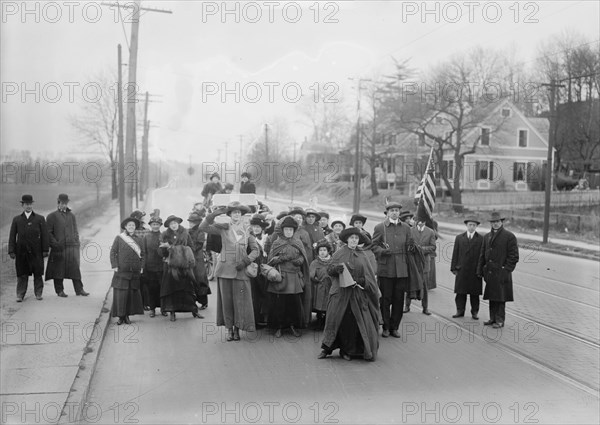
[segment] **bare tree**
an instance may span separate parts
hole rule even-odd
[[[73,129],[83,137],[82,144],[92,151],[99,152],[108,159],[109,166],[111,171],[111,195],[112,199],[118,198],[117,177],[117,145],[116,141],[118,129],[117,126],[117,103],[115,90],[117,77],[110,77],[106,72],[98,75],[90,81],[95,81],[99,86],[101,90],[101,98],[96,102],[91,102],[86,99],[79,99],[81,113],[75,116],[70,117],[69,121]]]

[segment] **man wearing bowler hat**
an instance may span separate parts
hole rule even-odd
[[[403,314],[404,297],[408,287],[407,242],[412,241],[410,227],[398,219],[402,205],[396,202],[391,202],[386,205],[386,218],[374,227],[372,250],[377,258],[377,275],[382,293],[380,303],[383,322],[383,328],[382,337],[392,337],[401,338],[398,330]]]
[[[477,276],[483,277],[486,283],[483,299],[489,301],[490,319],[483,324],[497,328],[503,328],[505,321],[505,302],[513,301],[512,272],[515,268],[519,258],[518,244],[515,235],[503,227],[504,217],[499,212],[493,211],[490,216],[491,231],[483,237],[483,242],[480,252],[477,270]]]
[[[455,283],[454,288],[456,308],[456,313],[453,318],[464,317],[466,306],[467,294],[470,298],[471,314],[473,319],[477,320],[479,310],[480,302],[479,298],[482,292],[482,278],[477,276],[477,266],[480,252],[483,242],[483,238],[476,230],[480,222],[475,216],[470,216],[464,220],[467,230],[456,236],[454,244],[450,268],[451,272],[455,275]]]
[[[45,217],[33,212],[33,205],[34,201],[32,195],[26,194],[22,196],[21,203],[23,209],[23,213],[13,218],[10,230],[9,239],[9,254],[10,258],[15,260],[16,273],[17,277],[17,302],[22,302],[27,291],[29,276],[33,274],[34,278],[34,293],[37,300],[42,300],[43,284],[44,258],[48,256],[49,247],[48,234]]]
[[[67,297],[64,291],[63,280],[71,278],[76,295],[81,296],[87,296],[90,294],[84,290],[81,278],[80,265],[80,243],[76,220],[74,215],[68,207],[69,199],[68,194],[58,194],[58,209],[47,216],[47,225],[49,236],[50,249],[51,248],[46,271],[45,280],[53,279],[56,293],[59,297]]]

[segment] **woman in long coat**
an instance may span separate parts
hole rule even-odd
[[[227,332],[226,341],[240,340],[239,330],[252,331],[256,329],[252,302],[250,278],[245,274],[245,268],[258,257],[259,251],[255,239],[243,223],[242,215],[249,212],[249,208],[236,201],[231,203],[225,208],[220,208],[208,215],[200,225],[199,230],[209,234],[220,235],[222,243],[222,249],[217,257],[214,272],[218,282],[217,301],[217,326],[226,326]],[[226,214],[232,219],[230,223],[214,223],[215,216]]]
[[[161,237],[160,228],[163,224],[162,219],[157,215],[150,218],[149,223],[151,230],[144,235],[142,241],[143,263],[143,272],[141,278],[142,296],[145,292],[146,296],[141,298],[147,303],[150,310],[150,317],[155,317],[157,308],[161,306],[160,291],[164,265],[163,257],[159,246],[161,242]],[[166,311],[161,309],[161,315],[166,316]]]
[[[339,348],[341,357],[349,361],[354,356],[360,356],[367,360],[372,361],[376,359],[379,344],[378,339],[378,329],[380,321],[380,314],[379,303],[380,293],[376,283],[375,274],[370,262],[364,252],[357,248],[358,244],[367,242],[366,238],[358,228],[348,228],[341,233],[340,239],[347,244],[336,251],[328,268],[328,272],[332,277],[332,286],[327,310],[322,349],[318,358],[325,358],[334,350]],[[342,276],[347,268],[356,285],[345,286],[349,283]]]
[[[113,291],[113,301],[111,313],[112,317],[119,317],[117,324],[120,325],[124,323],[130,324],[129,316],[139,314],[143,315],[144,311],[140,287],[140,277],[143,263],[142,242],[135,233],[136,229],[139,225],[139,221],[136,218],[128,217],[121,223],[121,227],[124,231],[115,238],[110,253],[111,266],[115,272],[111,284]]]
[[[190,225],[189,233],[192,241],[192,248],[195,260],[194,272],[195,280],[194,282],[195,286],[196,302],[201,305],[200,309],[206,309],[208,304],[208,296],[211,292],[208,281],[205,262],[204,261],[204,247],[206,240],[206,233],[199,229],[199,225],[202,221],[205,215],[206,210],[203,208],[198,212],[191,212],[188,218]]]
[[[325,315],[329,298],[329,292],[331,288],[331,278],[327,271],[328,266],[331,262],[332,247],[325,238],[317,242],[316,249],[318,256],[310,265],[309,270],[309,275],[312,285],[313,302],[312,303],[312,310],[317,313],[317,322],[315,328],[319,329],[323,329]]]
[[[268,264],[277,268],[281,274],[282,282],[269,282],[267,289],[269,296],[268,321],[267,326],[271,329],[275,329],[275,337],[279,338],[282,334],[282,329],[289,327],[294,336],[299,337],[300,333],[295,329],[303,325],[303,299],[302,295],[308,279],[308,259],[302,242],[295,237],[295,232],[298,228],[298,222],[290,216],[285,216],[280,224],[281,234],[273,244],[268,257]]]
[[[175,246],[182,245],[192,248],[192,240],[187,230],[179,224],[184,220],[171,214],[165,221],[164,226],[168,228],[162,233],[160,247],[162,256],[169,260],[164,264],[161,288],[161,311],[169,312],[171,321],[176,321],[176,312],[192,312],[193,317],[198,318],[203,318],[198,312],[198,308],[195,301],[194,276],[192,267],[177,267],[173,266],[170,256]]]

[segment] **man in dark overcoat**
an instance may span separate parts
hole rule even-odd
[[[404,297],[408,287],[407,244],[411,239],[410,227],[398,219],[402,205],[396,202],[389,202],[386,207],[386,219],[375,226],[371,248],[377,259],[377,275],[382,295],[380,301],[383,324],[382,337],[392,336],[400,339],[398,330],[403,314]]]
[[[483,277],[486,283],[483,299],[489,301],[490,319],[483,325],[491,325],[495,328],[503,328],[505,321],[505,303],[513,300],[512,273],[519,259],[518,243],[514,234],[503,227],[504,217],[499,213],[495,211],[490,215],[491,231],[483,237],[483,242],[480,253],[477,270],[477,275]]]
[[[424,256],[423,279],[423,288],[421,301],[422,305],[422,313],[426,315],[431,315],[428,309],[428,289],[433,289],[428,287],[430,280],[430,273],[432,268],[435,268],[435,262],[430,259],[435,257],[436,249],[436,238],[434,230],[426,226],[426,217],[417,217],[416,226],[410,229],[412,237],[417,245],[420,246]],[[404,313],[409,312],[410,308],[411,300],[409,296],[406,296]]]
[[[454,288],[456,308],[456,313],[452,318],[464,317],[466,306],[467,294],[470,298],[471,314],[473,319],[477,320],[479,310],[480,302],[479,298],[482,292],[482,278],[477,276],[477,268],[481,247],[483,243],[483,237],[476,231],[477,227],[480,223],[476,217],[467,217],[464,221],[467,228],[465,232],[456,236],[453,249],[450,270],[455,276],[455,284]]]
[[[22,302],[27,291],[29,276],[33,274],[34,278],[34,292],[37,300],[42,300],[43,286],[44,258],[48,256],[49,246],[48,233],[44,216],[37,214],[33,211],[33,196],[26,194],[22,196],[21,204],[23,208],[23,213],[13,218],[10,230],[9,239],[9,254],[10,258],[15,260],[16,273],[17,277],[17,302]]]
[[[59,194],[57,211],[50,213],[47,218],[47,226],[49,235],[50,251],[45,278],[46,281],[53,279],[56,294],[60,297],[67,297],[64,291],[63,280],[68,279],[72,280],[75,293],[79,296],[87,296],[90,294],[84,290],[81,278],[80,265],[80,243],[76,220],[74,215],[68,207],[69,199],[68,194]]]

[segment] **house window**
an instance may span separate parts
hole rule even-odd
[[[517,162],[513,163],[513,182],[521,181],[526,182],[527,180],[527,163],[523,162]]]
[[[502,111],[502,116],[503,118],[507,118],[511,116],[511,109],[509,108],[503,108]]]
[[[493,161],[476,161],[475,166],[475,176],[476,180],[490,180],[490,181],[494,179],[493,171],[494,171]]]
[[[441,176],[444,176],[451,180],[454,178],[454,161],[452,160],[443,160],[442,165]],[[437,177],[439,179],[440,177],[439,172]]]
[[[489,146],[490,140],[490,128],[486,128],[484,127],[482,128],[481,129],[481,133],[480,144],[485,146]]]
[[[527,147],[528,143],[528,130],[519,130],[518,135],[518,146],[521,147]]]
[[[419,144],[420,146],[424,146],[425,144],[425,135],[423,133],[419,133]]]

